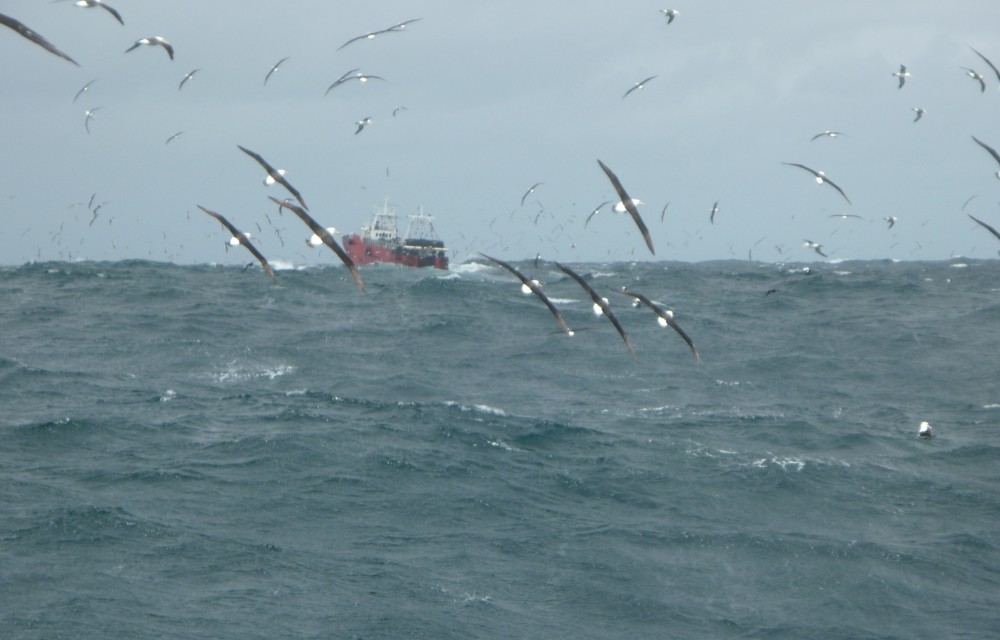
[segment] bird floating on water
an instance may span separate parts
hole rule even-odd
[[[926,421],[922,421],[919,426],[918,436],[922,438],[933,438],[933,427]]]
[[[160,36],[154,36],[150,37],[146,37],[136,40],[134,44],[124,51],[127,53],[137,48],[142,45],[153,46],[159,46],[163,47],[170,59],[174,60],[174,50],[172,45],[164,38]]]
[[[625,190],[615,173],[598,158],[598,163],[614,187],[620,199],[618,203],[613,207],[616,212],[622,212],[627,211],[630,215],[639,229],[651,253],[655,256],[655,252],[649,231],[642,219],[637,208],[637,204],[643,204],[641,200],[631,198]]]
[[[74,59],[60,50],[54,45],[39,34],[31,29],[21,22],[4,14],[0,14],[0,24],[6,26],[37,45],[77,66],[81,66]]]

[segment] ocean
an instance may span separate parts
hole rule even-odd
[[[276,283],[254,267],[143,262],[44,262],[0,270],[0,639],[233,638],[575,638],[935,639],[1000,637],[1000,261],[954,259],[940,262],[854,261],[786,264],[741,261],[568,263],[607,299],[635,348],[634,359],[607,319],[594,315],[586,292],[552,263],[513,262],[536,279],[577,333],[565,336],[545,306],[509,273],[483,260],[454,265],[450,272],[381,266],[362,268],[363,293],[340,266],[278,269]],[[701,354],[700,366],[679,336],[618,292],[623,286],[668,305]],[[920,422],[932,423],[935,438],[917,437]]]

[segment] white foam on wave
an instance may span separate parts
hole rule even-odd
[[[955,263],[947,265],[952,268],[967,268],[969,265],[966,263]]]
[[[218,382],[235,382],[261,378],[274,379],[294,372],[297,368],[288,364],[268,365],[253,365],[239,364],[234,361],[228,364],[224,370],[211,374],[212,378]]]
[[[467,412],[473,412],[504,417],[511,415],[508,412],[502,409],[483,404],[464,405],[454,401],[445,401],[445,406],[458,408],[460,411]]]
[[[459,274],[466,273],[476,273],[488,270],[492,268],[488,265],[482,263],[470,261],[456,265],[451,265],[450,270]]]
[[[299,271],[306,269],[306,265],[297,265],[290,261],[280,259],[276,259],[268,261],[274,271],[288,271],[292,270]]]

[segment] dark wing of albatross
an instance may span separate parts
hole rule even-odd
[[[657,314],[660,324],[664,326],[669,326],[677,332],[682,337],[689,347],[697,363],[701,364],[701,358],[692,340],[680,327],[673,319],[673,313],[657,304],[641,293],[626,290],[622,290],[622,294],[630,296],[643,303]]]
[[[318,237],[335,253],[349,270],[355,281],[361,290],[366,291],[354,262],[328,231],[318,223],[302,208],[287,200],[280,200],[272,196],[268,197],[282,208],[287,208],[297,215],[312,231]]]
[[[223,215],[197,204],[200,209],[220,222],[231,233],[233,238],[235,239],[251,253],[261,264],[264,270],[271,276],[272,280],[275,280],[275,275],[271,267],[265,257],[259,252],[246,235],[240,231],[226,219]]]
[[[574,279],[590,296],[594,304],[608,319],[614,326],[622,338],[633,359],[635,358],[635,353],[630,340],[626,334],[620,323],[610,309],[607,301],[602,297],[578,274],[560,263],[556,262],[556,266],[565,273]]]
[[[528,278],[513,266],[506,262],[481,253],[480,255],[502,267],[516,276],[522,283],[526,287],[540,299],[546,306],[559,324],[563,332],[569,335],[573,335],[574,331],[568,326],[561,314],[548,297],[542,290],[535,281]]]
[[[43,37],[19,21],[3,14],[0,14],[0,23],[15,31],[24,37],[54,54],[72,63],[77,66],[81,66],[75,60],[60,50]]]
[[[620,199],[622,204],[626,209],[639,229],[651,253],[655,256],[655,252],[649,231],[642,219],[631,197],[628,195],[615,173],[598,158],[598,163],[611,182],[617,193]]]
[[[257,153],[242,146],[238,145],[238,148],[257,161],[274,181],[280,184],[288,190],[298,201],[304,209],[309,209],[300,194],[284,177],[280,172],[273,167],[261,156]]]

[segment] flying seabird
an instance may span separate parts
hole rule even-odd
[[[284,57],[275,63],[269,70],[265,76],[263,83],[265,86],[271,76],[285,61],[289,59],[289,57]]]
[[[197,73],[201,70],[196,68],[186,74],[180,82],[179,87],[178,85],[178,90],[181,90],[187,81],[191,79]]]
[[[643,294],[623,289],[621,293],[635,298],[635,303],[643,303],[657,314],[660,326],[665,327],[669,326],[677,332],[684,340],[688,345],[697,363],[701,364],[701,358],[692,340],[679,326],[674,320],[674,312],[655,303]]]
[[[612,203],[610,201],[605,201],[599,205],[590,213],[585,221],[585,229],[589,222],[591,218],[592,218],[605,206]]]
[[[915,113],[915,117],[913,122],[917,122],[925,115],[926,111],[925,109],[918,107],[913,107],[912,109]]]
[[[664,205],[664,206],[661,212],[660,220],[662,224],[668,207],[670,203],[669,202]]]
[[[102,0],[78,0],[73,3],[78,7],[89,8],[99,7],[104,9],[109,13],[122,25],[125,25],[122,18],[118,11],[108,5]]]
[[[620,323],[611,310],[607,300],[599,295],[581,276],[569,268],[557,262],[555,262],[558,268],[578,282],[583,289],[588,293],[593,302],[593,309],[595,314],[606,316],[616,329],[622,338],[632,357],[635,358],[635,353],[631,343]]]
[[[965,209],[969,203],[971,203],[974,199],[978,197],[978,194],[975,194],[971,196],[963,203],[962,208],[962,210],[966,210]]]
[[[172,46],[165,38],[158,36],[153,36],[151,37],[145,37],[135,41],[135,43],[125,51],[127,53],[137,48],[141,45],[157,46],[162,46],[165,50],[172,61],[174,58],[174,51]]]
[[[965,74],[979,83],[981,88],[981,92],[985,92],[986,88],[985,80],[982,75],[978,72],[970,68],[964,67],[960,67],[966,72]]]
[[[846,195],[843,190],[828,178],[825,175],[823,171],[817,171],[798,163],[789,163],[785,162],[786,165],[798,167],[813,174],[818,184],[822,184],[824,183],[828,184],[839,192],[849,204],[851,204],[849,199]]]
[[[357,80],[362,84],[366,83],[370,79],[375,79],[385,81],[385,79],[377,75],[365,74],[360,73],[358,67],[345,73],[326,89],[325,96],[334,88],[350,80]]]
[[[899,81],[898,88],[901,89],[905,83],[906,78],[910,77],[911,75],[907,70],[905,65],[900,64],[900,70],[891,74],[895,77],[898,77]]]
[[[574,330],[569,327],[561,314],[548,297],[542,290],[540,284],[537,280],[530,279],[510,264],[506,262],[481,253],[482,256],[504,268],[516,276],[522,283],[522,290],[526,293],[534,293],[546,306],[559,324],[563,332],[570,336],[574,335]]]
[[[398,112],[402,110],[408,110],[406,106],[401,105],[396,107],[395,107],[392,112],[392,116],[396,118],[397,112]]]
[[[672,23],[675,18],[679,15],[679,11],[675,9],[660,9],[659,11],[664,14],[667,20],[668,25]]]
[[[269,198],[281,208],[287,208],[297,215],[312,231],[315,237],[328,246],[340,259],[349,270],[355,281],[361,290],[365,291],[364,285],[353,261],[347,253],[333,237],[330,231],[320,225],[302,208],[287,200],[280,200],[269,195]],[[306,241],[311,246],[318,246],[319,242],[314,245],[312,237]]]
[[[373,122],[373,119],[369,116],[370,117],[365,117],[355,123],[358,127],[355,132],[355,135],[359,134],[365,127]]]
[[[811,138],[811,141],[814,141],[819,138],[824,137],[835,138],[839,136],[843,136],[847,135],[841,132],[827,130],[827,131],[822,132],[815,135]]]
[[[352,38],[337,48],[338,51],[355,42],[361,40],[370,40],[381,34],[385,33],[396,32],[404,30],[407,25],[421,19],[419,18],[402,22],[385,29],[366,33],[366,34]]]
[[[1000,233],[995,228],[973,216],[971,214],[967,214],[970,218],[993,234],[997,239],[1000,239]]]
[[[536,188],[545,183],[541,182],[537,182],[528,189],[523,195],[521,199],[521,206],[523,206],[527,197],[534,192]]]
[[[233,235],[227,245],[234,246],[243,245],[261,264],[264,270],[271,276],[272,280],[275,280],[275,275],[271,267],[265,258],[250,241],[250,234],[241,232],[222,215],[206,208],[200,205],[197,205],[200,209],[220,222]]]
[[[716,201],[713,206],[710,212],[710,223],[714,225],[714,218],[719,209],[718,205],[718,201]]]
[[[10,28],[29,40],[56,55],[78,66],[80,65],[75,60],[57,48],[51,43],[43,37],[19,21],[3,14],[0,14],[0,23]]]
[[[888,216],[883,218],[888,224],[889,229],[893,228],[894,224],[897,222],[898,218],[894,216]]]
[[[90,81],[80,88],[73,98],[73,103],[82,95],[87,92],[92,84],[98,80],[96,79]]]
[[[265,170],[270,178],[284,187],[295,197],[305,210],[309,208],[308,207],[299,193],[283,176],[281,172],[275,169],[260,155],[238,144],[238,148],[258,162]]]
[[[611,182],[621,200],[614,207],[616,211],[624,210],[630,214],[641,233],[651,253],[655,256],[655,252],[649,232],[639,213],[636,204],[642,204],[640,200],[631,198],[626,192],[618,178],[613,171],[598,159],[598,163]]]
[[[1000,70],[987,58],[981,53],[974,48],[970,47],[973,51],[975,53],[991,68],[997,77],[998,81],[1000,81]]]
[[[95,112],[102,107],[94,107],[85,111],[85,128],[88,134],[90,133],[89,126],[89,121],[95,117]]]
[[[843,219],[851,218],[864,219],[862,216],[855,214],[831,214],[827,217],[834,217],[838,218]]]
[[[926,421],[922,421],[919,426],[918,436],[922,438],[933,438],[933,427]]]
[[[810,248],[814,249],[820,256],[824,257],[828,257],[827,254],[823,253],[822,249],[822,245],[813,242],[809,240],[804,240],[803,247]]]
[[[169,144],[169,143],[183,134],[183,131],[178,131],[178,132],[172,135],[168,138],[166,139],[165,144]]]
[[[995,149],[983,142],[978,139],[974,136],[972,136],[973,140],[983,148],[990,153],[990,154],[1000,165],[1000,155]],[[1000,179],[1000,171],[999,169],[995,175]]]
[[[628,89],[622,97],[622,99],[626,98],[629,94],[638,89],[640,90],[644,88],[645,84],[658,76],[654,75],[646,78],[640,82],[636,82],[632,87]]]

